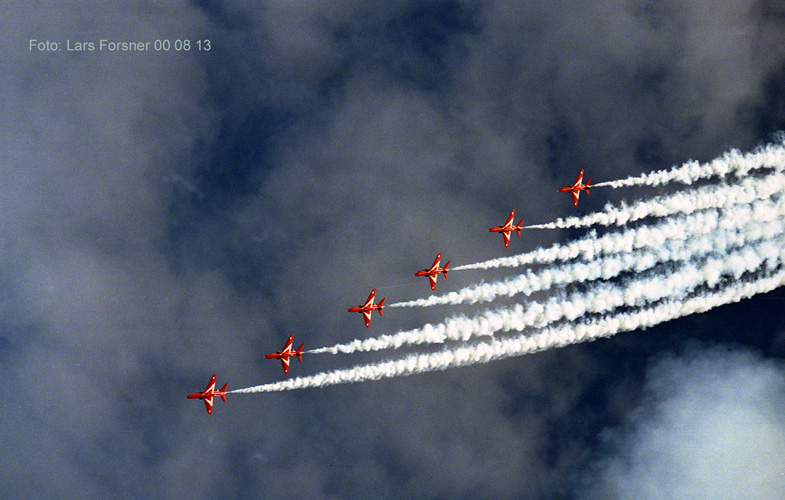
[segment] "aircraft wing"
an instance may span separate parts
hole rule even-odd
[[[502,232],[504,240],[504,244],[505,248],[508,248],[509,246],[510,236],[510,232]]]
[[[205,405],[207,413],[211,415],[212,414],[213,404],[213,398],[214,397],[211,396],[203,398]]]
[[[582,180],[584,173],[584,169],[582,169],[579,173],[574,184],[576,186],[580,184]]]
[[[285,346],[284,347],[282,352],[286,352],[286,351],[290,350],[293,342],[293,335],[290,335],[290,336],[287,341]]]
[[[441,253],[438,253],[430,269],[432,271],[436,269],[440,263]]]
[[[512,225],[515,213],[515,210],[513,210],[510,214],[507,220],[504,225],[506,227],[511,227],[511,225]]]
[[[431,275],[428,275],[430,281],[431,287],[432,290],[436,290],[435,289],[437,278],[438,277],[434,274],[429,274]]]
[[[281,360],[284,373],[287,374],[289,373],[289,361],[290,361],[288,357],[280,357]]]
[[[208,384],[204,392],[206,392],[205,393],[214,391],[217,374],[214,374]]]
[[[580,191],[571,191],[572,195],[575,208],[576,207],[578,206],[579,196]]]
[[[365,322],[366,327],[370,327],[371,317],[371,311],[369,310],[363,310],[362,312]]]
[[[376,289],[373,289],[371,293],[369,294],[368,298],[365,303],[363,307],[369,307],[372,303],[374,299],[375,295]]]

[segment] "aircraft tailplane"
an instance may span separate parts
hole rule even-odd
[[[226,390],[228,385],[226,382],[219,392],[221,392],[220,396],[222,400],[222,401],[226,402],[225,395]]]

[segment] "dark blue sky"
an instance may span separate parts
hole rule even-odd
[[[733,148],[749,151],[785,127],[785,10],[772,1],[682,2],[448,1],[232,2],[228,1],[30,3],[13,0],[2,18],[0,98],[4,168],[0,169],[0,354],[6,386],[0,477],[6,498],[473,498],[596,499],[686,498],[718,488],[716,498],[773,498],[785,488],[778,444],[784,443],[785,315],[782,289],[735,304],[605,340],[464,368],[383,381],[263,395],[231,395],[210,415],[184,395],[200,390],[214,372],[233,389],[284,380],[279,363],[262,359],[292,334],[309,349],[418,327],[478,308],[388,309],[365,330],[359,315],[345,313],[375,288],[391,303],[430,295],[425,279],[411,277],[442,251],[455,267],[579,238],[583,231],[529,231],[505,251],[498,236],[487,233],[513,209],[533,225],[667,192],[657,188],[596,189],[575,208],[555,191],[583,168],[599,182],[714,158]],[[190,40],[192,50],[160,52],[30,51],[30,39],[56,42]],[[395,352],[345,356],[311,355],[292,365],[292,376],[309,374],[397,357]],[[510,274],[458,271],[438,283],[438,294]],[[196,40],[210,40],[210,51],[193,50]]]

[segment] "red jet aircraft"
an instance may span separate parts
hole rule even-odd
[[[361,312],[364,318],[366,327],[370,327],[371,317],[372,311],[377,310],[381,316],[383,314],[384,303],[385,297],[377,304],[374,303],[374,300],[376,289],[373,289],[363,305],[354,307],[348,309],[348,312]]]
[[[450,261],[447,262],[444,267],[439,267],[440,259],[442,254],[440,252],[436,257],[436,258],[431,267],[427,269],[422,270],[415,273],[415,276],[428,276],[432,290],[435,290],[436,283],[438,274],[443,274],[445,278],[447,278],[448,268]]]
[[[293,335],[290,335],[283,349],[283,350],[272,353],[265,356],[266,359],[281,359],[282,364],[285,375],[289,373],[289,364],[291,356],[296,356],[299,361],[302,362],[301,356],[304,343],[300,345],[296,351],[292,351]]]
[[[510,235],[512,231],[515,231],[520,238],[521,232],[523,219],[521,219],[517,225],[513,227],[513,223],[515,212],[513,209],[506,222],[503,226],[499,226],[495,227],[489,229],[489,232],[498,232],[502,233],[504,240],[504,244],[505,248],[508,248],[510,239]]]
[[[213,403],[213,397],[219,396],[225,403],[226,388],[227,390],[228,382],[218,391],[215,391],[216,374],[214,374],[210,380],[207,387],[204,391],[192,394],[187,396],[188,399],[203,399],[208,414],[212,415]]]
[[[592,177],[585,183],[587,184],[582,184],[582,179],[584,174],[584,170],[582,169],[579,174],[574,184],[560,188],[557,192],[568,192],[572,193],[574,206],[577,207],[579,198],[580,191],[585,190],[588,196]]]

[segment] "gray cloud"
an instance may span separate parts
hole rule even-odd
[[[635,405],[624,396],[638,380],[607,381],[609,360],[596,360],[580,348],[431,376],[298,394],[230,398],[211,418],[181,396],[201,388],[214,371],[234,388],[280,378],[280,366],[260,359],[294,332],[309,348],[370,334],[357,316],[345,313],[374,287],[394,301],[424,296],[427,283],[410,276],[441,252],[458,264],[499,256],[502,243],[486,231],[514,208],[529,222],[545,222],[573,208],[553,190],[584,166],[602,180],[753,144],[768,132],[754,124],[760,106],[779,124],[766,102],[781,88],[782,20],[769,4],[728,2],[707,12],[701,3],[610,3],[578,8],[570,2],[303,2],[125,2],[122,6],[96,1],[68,7],[13,2],[2,19],[4,68],[0,75],[1,150],[7,167],[0,171],[2,324],[0,350],[7,384],[17,392],[5,415],[0,478],[11,496],[108,498],[289,497],[513,497],[552,498],[566,495],[562,478],[580,462],[593,428]],[[210,53],[51,54],[28,51],[28,39],[211,39]],[[371,333],[387,333],[442,318],[449,310],[417,311],[375,317]],[[310,357],[292,369],[305,374],[379,358]],[[510,245],[522,251],[566,237],[557,233],[530,233]],[[446,292],[490,276],[454,273],[438,287]],[[596,208],[620,194],[595,191],[581,210]],[[608,407],[585,408],[602,382]],[[295,492],[277,486],[287,479],[298,481]]]

